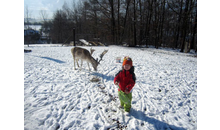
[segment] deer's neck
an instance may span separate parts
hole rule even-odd
[[[90,63],[92,64],[97,62],[92,56],[89,60]]]

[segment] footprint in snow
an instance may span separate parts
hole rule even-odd
[[[77,98],[81,98],[81,94],[80,93],[77,97]]]

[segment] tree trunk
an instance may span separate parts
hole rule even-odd
[[[117,36],[117,42],[120,41],[120,0],[118,0],[118,28],[117,33],[118,31]]]
[[[160,23],[161,27],[160,30],[160,41],[159,45],[160,47],[163,42],[163,26],[164,22],[165,8],[165,0],[163,1],[162,12],[162,19]]]
[[[142,5],[141,0],[139,0],[140,16],[140,22],[139,31],[140,29],[139,34],[139,44],[141,45],[143,38],[143,18],[142,9]]]
[[[158,31],[159,25],[158,27],[159,22],[158,15],[157,7],[157,3],[156,2],[158,1],[155,1],[155,5],[154,12],[155,10],[154,18],[155,22],[154,20],[154,41],[155,43],[154,44],[156,49],[158,49],[158,37],[159,39],[158,35]]]
[[[189,16],[188,12],[189,0],[186,0],[186,3],[184,12],[183,27],[183,42],[182,43],[180,52],[183,52],[184,51],[184,47],[185,45],[183,44],[186,44],[185,39],[186,41],[186,36],[188,35],[186,35],[188,27],[188,14]]]
[[[179,35],[181,24],[182,16],[182,12],[183,0],[181,0],[181,1],[180,5],[181,3],[180,11],[177,24],[178,24],[178,27],[175,41],[175,48],[179,47],[178,46],[179,39]]]
[[[114,45],[115,41],[115,24],[114,11],[114,4],[113,0],[109,0],[110,5],[111,9],[111,26],[112,30],[111,28],[112,38],[112,42]]]
[[[193,35],[191,41],[190,49],[196,49],[194,48],[195,46],[194,40],[195,42],[194,38],[195,40],[195,35],[197,31],[197,13],[195,17],[195,22],[193,30]]]
[[[150,7],[149,11],[150,10],[149,12],[148,10],[148,13],[146,25],[145,31],[146,43],[146,47],[148,47],[149,40],[151,39],[150,34],[150,29],[151,25],[150,27],[152,17],[153,9],[152,5],[153,7],[153,2],[149,0],[148,3]]]
[[[127,20],[128,13],[130,2],[132,0],[127,0],[127,3],[125,16],[123,26],[122,35],[121,33],[120,43],[121,43],[124,37],[125,28]]]
[[[134,30],[134,45],[132,46],[136,46],[136,10],[135,5],[136,7],[135,2],[135,0],[133,0],[134,4],[134,24],[133,22]]]

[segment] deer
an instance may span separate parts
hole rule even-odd
[[[76,62],[79,69],[79,67],[78,60],[81,59],[81,66],[80,71],[82,68],[83,61],[87,61],[87,64],[90,72],[89,62],[90,63],[91,63],[95,71],[97,71],[97,67],[100,63],[100,62],[105,54],[109,51],[108,50],[104,50],[100,55],[100,59],[99,61],[97,57],[96,61],[91,55],[94,51],[91,51],[91,53],[86,49],[78,47],[75,47],[71,49],[72,57],[73,55],[74,64],[74,68],[76,71],[75,62]]]
[[[92,55],[95,50],[96,49],[90,48],[90,53],[91,57]],[[76,70],[75,65],[75,60],[77,62],[78,68],[79,66],[78,62],[79,60],[80,59],[75,59],[74,62],[74,67]],[[71,54],[73,55],[73,53]],[[87,65],[89,66],[89,64]],[[73,49],[73,48],[72,47],[72,49]],[[72,51],[71,50],[71,52],[72,52]],[[73,58],[74,58],[75,57],[73,57]],[[90,69],[91,68],[89,68],[89,69]]]
[[[91,57],[92,55],[95,50],[96,49],[90,48],[90,51]],[[79,59],[76,59],[76,60],[78,67],[79,67],[78,63]],[[73,62],[75,63],[75,61]],[[73,65],[75,66],[75,64]],[[89,64],[87,65],[89,66]],[[73,53],[72,52],[72,54],[73,54]],[[89,68],[89,69],[90,69],[91,68]]]

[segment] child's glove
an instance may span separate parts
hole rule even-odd
[[[118,81],[114,81],[116,82],[113,84],[118,85],[119,85],[119,82]]]
[[[125,94],[129,94],[130,93],[126,88],[125,90]]]

